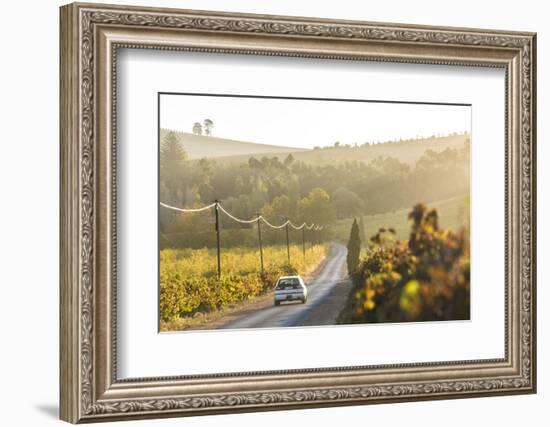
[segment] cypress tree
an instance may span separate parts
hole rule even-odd
[[[360,253],[361,249],[361,242],[359,226],[355,218],[351,228],[350,235],[347,247],[348,250],[347,255],[347,262],[348,274],[351,275],[355,272],[359,264]]]
[[[364,224],[364,219],[362,214],[359,218],[359,234],[361,241],[362,242],[366,242],[367,239],[366,232]]]

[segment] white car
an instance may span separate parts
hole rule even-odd
[[[277,307],[281,302],[288,301],[300,301],[305,304],[307,300],[307,288],[303,280],[300,276],[281,276],[278,280],[275,286],[274,295],[274,303]]]

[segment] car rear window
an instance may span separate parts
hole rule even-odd
[[[280,279],[277,285],[277,289],[283,289],[286,287],[295,287],[300,286],[300,283],[298,279],[294,278],[290,278],[290,279]]]

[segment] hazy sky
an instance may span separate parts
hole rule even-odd
[[[337,141],[346,144],[383,141],[457,132],[470,131],[471,123],[471,106],[461,106],[403,104],[360,102],[246,98],[179,95],[160,95],[160,127],[187,132],[192,132],[193,123],[209,118],[214,122],[213,136],[259,143],[304,148],[332,145]]]

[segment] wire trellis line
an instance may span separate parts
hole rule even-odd
[[[255,218],[248,220],[240,219],[234,216],[226,210],[225,210],[221,204],[217,204],[218,208],[230,218],[237,222],[247,224],[249,224],[254,223],[264,218],[261,215]]]
[[[217,266],[218,266],[218,277],[221,277],[221,255],[220,232],[220,223],[219,212],[221,212],[231,219],[239,223],[246,224],[251,224],[256,223],[258,230],[258,240],[260,255],[260,267],[262,277],[264,272],[264,263],[261,224],[262,222],[269,227],[273,229],[285,229],[288,264],[291,260],[290,251],[289,226],[296,230],[302,230],[302,249],[304,260],[306,256],[306,241],[305,230],[320,231],[324,229],[324,225],[318,225],[314,223],[308,225],[306,221],[297,226],[288,219],[283,223],[279,225],[274,225],[258,212],[256,217],[249,219],[238,218],[229,212],[217,200],[209,205],[197,208],[180,208],[159,202],[162,207],[181,213],[196,213],[206,211],[214,207],[215,228],[216,234]]]
[[[162,207],[183,213],[196,213],[208,210],[214,207],[218,209],[234,221],[245,224],[252,224],[261,221],[269,227],[273,229],[280,229],[289,226],[296,230],[300,230],[305,227],[308,230],[320,231],[325,227],[322,225],[317,225],[313,223],[308,225],[306,221],[300,225],[296,225],[289,220],[287,220],[283,223],[279,225],[275,225],[268,221],[262,214],[250,219],[242,219],[233,215],[224,208],[218,201],[206,206],[198,208],[180,208],[172,206],[162,202],[159,203]]]
[[[186,209],[177,207],[171,206],[160,201],[160,205],[166,208],[180,212],[185,213],[195,213],[208,210],[217,205],[215,204],[217,203],[213,203],[207,206],[206,206],[199,208]]]

